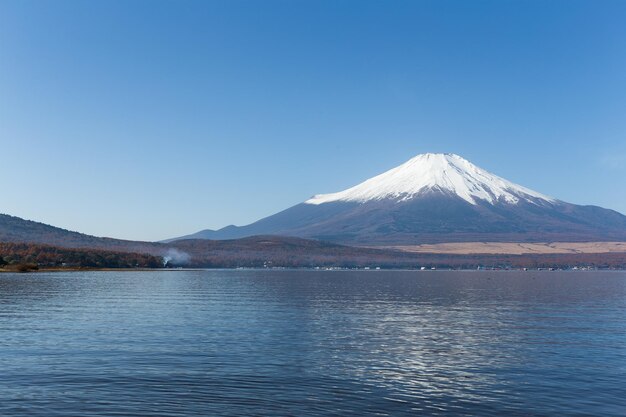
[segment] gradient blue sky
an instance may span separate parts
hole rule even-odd
[[[317,193],[339,191],[425,152],[454,152],[507,179],[573,203],[598,205],[626,212],[626,1],[232,1],[0,1],[0,211],[86,233],[133,239],[156,240],[230,224],[245,224],[300,202]]]

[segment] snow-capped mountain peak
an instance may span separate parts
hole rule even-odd
[[[492,204],[499,202],[517,204],[522,200],[534,203],[538,200],[553,203],[555,199],[513,183],[482,169],[456,154],[441,154],[427,153],[418,155],[401,165],[350,188],[336,193],[316,195],[304,203],[315,205],[337,201],[361,203],[374,200],[392,199],[400,201],[410,200],[421,194],[431,191],[438,191],[456,195],[474,206],[479,199]]]

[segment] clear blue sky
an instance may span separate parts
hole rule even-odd
[[[243,225],[305,200],[313,194],[341,190],[425,152],[454,152],[505,178],[566,201],[604,206],[626,213],[626,1],[243,1],[0,1],[0,211],[91,234],[133,239],[156,240],[230,224]]]

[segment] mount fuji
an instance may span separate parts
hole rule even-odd
[[[228,226],[219,230],[204,230],[194,234],[170,240],[189,239],[231,239],[257,235],[279,235],[318,239],[350,244],[377,245],[486,241],[536,242],[559,241],[593,241],[626,240],[626,216],[615,211],[595,206],[583,206],[567,203],[516,184],[491,173],[454,154],[428,154],[420,154],[399,166],[345,190],[336,193],[315,195],[302,203],[246,226]]]

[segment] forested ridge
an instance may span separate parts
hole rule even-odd
[[[145,254],[111,251],[96,249],[87,249],[83,248],[77,249],[59,247],[55,246],[24,243],[0,243],[0,266],[9,269],[14,265],[30,265],[32,269],[43,267],[73,267],[96,268],[158,268],[163,267],[163,262],[161,257]]]

